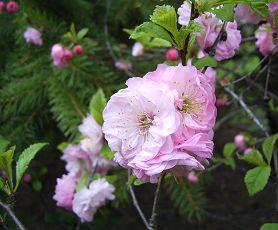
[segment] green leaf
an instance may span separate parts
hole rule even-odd
[[[79,40],[80,40],[86,36],[89,30],[88,28],[84,28],[78,32],[77,37]]]
[[[254,11],[260,15],[265,19],[269,18],[268,17],[268,5],[265,3],[259,2],[253,1],[255,2],[251,2],[251,7]]]
[[[76,191],[78,192],[83,188],[88,185],[90,178],[90,173],[89,175],[88,171],[84,170],[78,182],[76,187]]]
[[[207,56],[202,58],[196,59],[198,58],[193,58],[192,63],[197,69],[201,69],[206,66],[215,67],[217,66],[217,61],[213,58],[209,56]]]
[[[48,144],[46,143],[36,143],[38,144],[34,144],[25,149],[19,157],[16,163],[16,185],[15,190],[17,189],[19,184],[21,180],[23,175],[27,169],[30,163],[34,158],[39,151],[45,146]]]
[[[102,125],[103,123],[103,116],[102,114],[107,102],[106,98],[105,97],[104,93],[101,88],[96,93],[92,98],[90,102],[89,109],[90,107],[90,113],[94,118],[99,125]]]
[[[155,38],[162,39],[171,43],[171,44],[174,43],[174,42],[169,33],[165,29],[160,26],[155,24],[155,23],[150,22],[146,22],[137,27],[135,29],[132,33],[130,37],[130,38],[134,39],[143,38],[141,37]]]
[[[13,183],[12,168],[12,164],[15,148],[15,146],[13,146],[7,151],[1,154],[0,155],[0,169],[1,169],[6,172],[7,175],[10,188],[11,190],[13,187]]]
[[[230,166],[234,171],[236,167],[235,160],[231,157],[229,158],[225,158],[220,160],[226,165],[229,166]]]
[[[42,188],[42,184],[40,180],[36,179],[32,181],[32,185],[35,191],[40,192]]]
[[[214,13],[219,19],[226,21],[234,21],[234,4],[224,4],[226,5],[222,5],[224,6],[220,8],[215,8],[210,10],[210,12]]]
[[[225,158],[231,158],[233,154],[236,149],[236,145],[233,143],[226,143],[223,150],[223,154]]]
[[[277,230],[278,228],[278,223],[266,223],[262,225],[259,230]]]
[[[266,165],[265,161],[264,161],[261,153],[257,149],[253,149],[252,151],[243,155],[239,155],[238,153],[238,158],[247,162],[253,164],[257,166],[264,166]]]
[[[136,186],[139,186],[145,183],[146,182],[139,180],[141,179],[137,179],[132,183]]]
[[[192,33],[190,33],[190,35],[187,51],[186,58],[186,62],[189,60],[192,48],[194,44],[196,39],[196,35]]]
[[[276,143],[278,139],[278,133],[276,134],[266,138],[263,143],[262,145],[263,151],[263,152],[267,160],[268,164],[270,164],[272,157],[275,147]]]
[[[252,196],[258,192],[262,191],[263,189],[266,185],[268,181],[269,175],[270,177],[271,167],[269,166],[259,166],[248,171],[245,176],[244,179],[249,195]]]
[[[6,140],[4,137],[0,136],[0,154],[4,152],[10,143],[10,141]]]
[[[175,37],[177,37],[178,33],[177,24],[177,17],[176,12],[174,7],[168,5],[164,5],[162,6],[156,6],[153,15],[150,16],[150,19],[152,22],[157,24],[164,28],[171,33]]]
[[[131,188],[129,187],[134,183],[137,178],[133,175],[131,175],[129,181],[127,183],[127,188]]]
[[[106,158],[110,159],[111,160],[112,160],[114,156],[114,152],[112,151],[111,150],[109,146],[107,145],[109,144],[105,144],[100,153],[100,156]]]
[[[61,143],[57,146],[58,151],[59,150],[62,151],[69,145],[71,144],[68,142],[63,142]]]
[[[10,194],[9,187],[8,187],[6,182],[1,178],[3,177],[0,177],[0,190],[4,191],[6,194]]]

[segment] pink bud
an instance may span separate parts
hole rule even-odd
[[[192,171],[187,175],[187,177],[189,181],[189,182],[194,184],[199,182],[199,178],[198,177],[195,173],[196,172]]]
[[[217,106],[227,106],[228,104],[228,99],[226,95],[225,96],[221,98],[217,98],[216,103]]]
[[[30,182],[32,178],[30,174],[26,173],[25,173],[23,177],[23,181],[26,183],[29,183]]]
[[[4,181],[5,179],[5,181],[8,180],[8,177],[5,171],[2,171],[2,175],[1,175]]]
[[[0,1],[0,12],[5,12],[6,10],[6,3],[2,1]]]
[[[243,150],[246,148],[245,141],[245,137],[243,135],[239,134],[240,135],[236,135],[234,139],[234,142],[238,149]]]
[[[79,56],[83,54],[84,51],[82,46],[80,45],[75,45],[73,49],[73,53]]]
[[[244,155],[245,155],[253,151],[253,149],[251,148],[246,148],[244,151]]]
[[[73,58],[73,54],[70,50],[66,49],[64,51],[64,56],[67,61],[71,60]]]
[[[120,70],[123,71],[127,71],[132,69],[132,64],[129,62],[123,60],[119,60],[115,62],[115,67]]]
[[[14,13],[18,12],[19,8],[19,7],[18,3],[14,1],[9,1],[11,2],[8,2],[6,6],[7,12]]]
[[[179,54],[177,50],[172,48],[168,50],[166,54],[166,60],[171,61],[178,61],[179,59]]]

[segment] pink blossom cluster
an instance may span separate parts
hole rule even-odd
[[[60,44],[56,44],[54,45],[53,45],[51,50],[51,54],[53,61],[54,65],[60,67],[65,67],[68,65],[68,61],[69,61],[73,58],[73,54],[77,55],[78,56],[82,55],[84,51],[83,52],[83,47],[80,45],[76,45],[74,46],[72,51],[64,47]]]
[[[148,181],[155,183],[160,175],[166,172],[170,172],[177,176],[186,176],[191,170],[204,170],[204,164],[208,163],[207,159],[211,158],[213,154],[213,129],[216,117],[215,96],[215,90],[214,81],[199,71],[193,66],[168,66],[161,63],[154,72],[149,72],[142,78],[133,77],[126,82],[127,88],[121,90],[112,96],[108,102],[103,114],[104,119],[103,130],[106,139],[112,151],[116,151],[114,160],[124,167],[132,169],[134,174],[141,180]]]
[[[64,150],[61,159],[65,161],[67,174],[63,175],[62,178],[58,178],[54,198],[56,201],[58,206],[66,208],[68,210],[75,212],[78,217],[83,221],[91,221],[94,214],[100,206],[104,204],[107,199],[109,200],[114,199],[113,192],[115,188],[103,179],[91,182],[87,189],[86,184],[79,192],[76,187],[84,172],[93,175],[94,173],[98,173],[102,175],[106,175],[107,171],[114,166],[113,162],[100,156],[100,152],[103,146],[104,142],[101,126],[97,124],[97,123],[92,116],[88,115],[83,121],[83,123],[79,126],[79,130],[85,138],[81,141],[79,145],[68,145]]]
[[[253,149],[247,145],[248,138],[242,134],[239,134],[234,137],[234,142],[238,150],[243,151],[244,154],[246,154],[250,153]]]
[[[19,7],[18,3],[14,1],[10,1],[6,3],[7,2],[1,1],[0,2],[0,12],[16,13],[19,11]]]
[[[39,46],[41,46],[43,42],[41,37],[41,33],[36,29],[31,27],[28,27],[24,33],[24,37],[27,43],[29,43]]]
[[[197,41],[203,52],[205,52],[211,48],[214,44],[216,40],[220,33],[221,29],[223,25],[223,21],[217,18],[214,14],[206,12],[207,13],[202,14],[194,20],[202,26],[203,32],[197,34]],[[228,22],[225,29],[225,36],[221,37],[215,48],[215,60],[219,61],[231,58],[235,55],[236,50],[239,49],[241,40],[241,32],[237,28],[237,24],[234,20],[234,22]]]
[[[268,4],[269,11],[269,15],[268,22],[261,24],[255,34],[256,40],[257,38],[256,44],[261,54],[265,56],[273,52],[275,48],[274,36],[276,29],[277,25],[275,25],[275,19],[274,21],[275,16],[278,12],[278,2],[273,2]],[[248,4],[238,4],[235,10],[235,14],[238,19],[243,22],[246,23],[258,24],[259,22],[263,20],[263,18],[255,12],[252,9]]]

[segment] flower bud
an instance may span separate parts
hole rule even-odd
[[[80,45],[75,45],[73,49],[73,53],[79,56],[83,54],[84,52],[83,47]]]
[[[14,13],[18,12],[19,8],[19,7],[18,3],[14,1],[9,1],[11,2],[8,2],[6,6],[7,12]]]
[[[172,48],[168,50],[166,54],[166,60],[169,61],[174,61],[174,62],[179,60],[179,54],[177,50]]]

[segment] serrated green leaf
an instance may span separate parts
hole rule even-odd
[[[259,192],[263,190],[267,183],[270,175],[271,169],[271,167],[269,166],[259,166],[248,171],[245,176],[244,179],[245,184],[247,188],[249,195],[252,196]]]
[[[221,159],[224,164],[231,167],[234,171],[236,167],[235,160],[231,157],[229,158],[227,158]]]
[[[102,149],[100,153],[100,156],[106,158],[110,160],[112,160],[114,156],[114,152],[112,151],[111,150],[109,146],[107,145],[109,144],[105,144]]]
[[[6,194],[10,194],[9,188],[8,187],[6,183],[2,178],[1,176],[0,178],[0,190],[4,191]]]
[[[266,223],[262,225],[259,230],[278,230],[278,223]]]
[[[247,153],[243,155],[239,155],[238,153],[238,158],[247,162],[253,164],[257,166],[263,166],[267,165],[263,159],[262,155],[259,150],[255,149],[252,149],[252,151]]]
[[[274,134],[276,135],[273,135],[269,137],[267,137],[264,141],[262,145],[263,151],[264,154],[267,160],[268,164],[270,164],[274,150],[275,150],[276,143],[278,139],[278,134]]]
[[[156,7],[153,14],[150,16],[150,20],[154,23],[155,23],[164,28],[171,33],[175,37],[177,37],[178,33],[177,24],[177,17],[176,12],[174,7],[168,5],[165,5],[161,6],[156,6]]]
[[[6,172],[8,179],[10,189],[12,189],[13,185],[12,165],[12,164],[15,148],[15,146],[14,146],[9,149],[9,150],[5,152],[0,154],[0,169],[1,169]]]
[[[213,58],[209,56],[207,56],[202,58],[197,59],[199,58],[194,58],[192,59],[192,63],[197,69],[201,69],[205,67],[206,66],[212,67],[216,67],[217,65],[217,61]]]
[[[84,28],[77,33],[77,38],[80,40],[86,36],[89,30],[88,28]]]
[[[226,21],[234,21],[234,4],[224,4],[226,5],[222,5],[224,6],[220,8],[215,8],[210,10],[210,12],[214,13],[219,19]]]
[[[38,144],[34,144],[25,149],[19,157],[16,163],[16,185],[15,190],[17,189],[20,182],[31,161],[33,160],[36,155],[42,148],[48,144],[49,143],[36,143]]]
[[[269,18],[268,17],[268,5],[265,3],[259,2],[255,2],[255,1],[251,3],[251,7],[254,11],[260,15],[265,19]]]
[[[171,44],[174,43],[174,42],[169,33],[165,29],[160,26],[155,24],[155,23],[150,22],[146,22],[137,27],[135,29],[132,33],[130,37],[130,38],[138,40],[136,39],[144,37],[151,38],[156,38],[164,40],[170,42]]]
[[[90,113],[94,118],[99,125],[102,125],[103,123],[103,116],[102,114],[107,102],[104,92],[103,93],[102,89],[99,89],[96,93],[92,98],[90,102],[89,109],[90,107]]]

